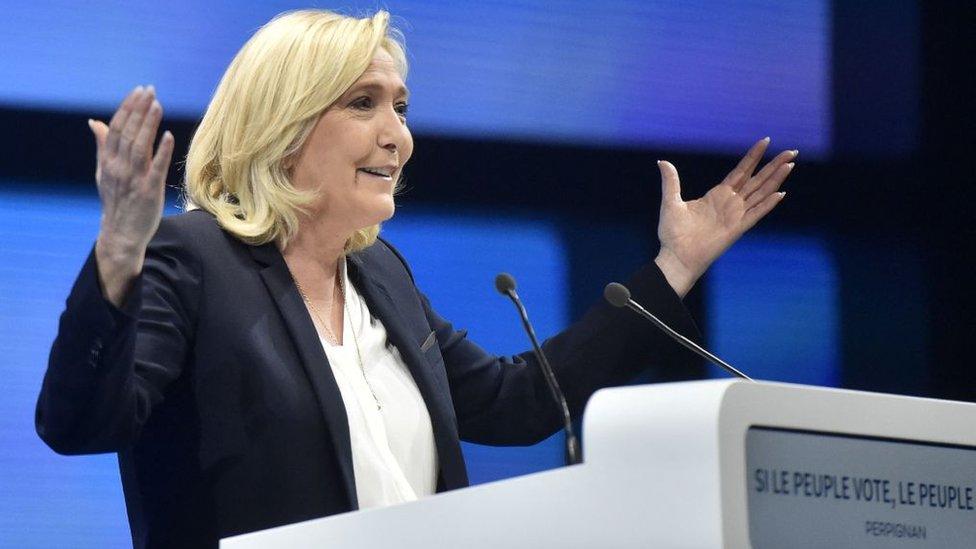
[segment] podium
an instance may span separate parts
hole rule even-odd
[[[976,544],[976,404],[774,383],[721,380],[634,386],[601,390],[590,399],[583,417],[584,460],[582,464],[440,494],[405,504],[327,517],[220,540],[222,549],[320,548],[380,548],[425,549],[443,547],[474,549],[508,547],[651,548],[738,548],[771,549],[905,547],[973,548]]]

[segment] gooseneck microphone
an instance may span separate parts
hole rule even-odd
[[[725,370],[733,376],[749,381],[754,381],[753,379],[676,331],[652,314],[631,298],[631,293],[624,285],[613,282],[605,286],[604,297],[611,305],[618,307],[627,307],[651,322],[662,331],[681,344],[705,359]]]
[[[543,372],[553,398],[561,408],[566,436],[566,464],[571,465],[580,463],[579,444],[574,432],[567,402],[549,362],[537,340],[534,330],[528,318],[526,310],[515,290],[516,286],[514,278],[509,273],[499,273],[495,279],[495,286],[498,292],[510,298],[517,308],[525,330],[529,337],[536,357]]]

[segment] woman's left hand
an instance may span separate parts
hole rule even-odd
[[[657,162],[662,176],[662,199],[658,234],[661,246],[660,252],[655,261],[679,296],[683,297],[711,264],[744,233],[773,209],[784,197],[786,193],[777,191],[792,169],[798,150],[782,151],[760,170],[754,173],[768,146],[769,139],[765,138],[754,145],[724,180],[699,199],[686,202],[682,200],[679,177],[676,168],[666,160]]]

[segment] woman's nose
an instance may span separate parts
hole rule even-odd
[[[410,139],[409,132],[403,120],[395,110],[391,109],[382,118],[382,126],[378,137],[380,146],[394,154],[404,148],[408,139]]]

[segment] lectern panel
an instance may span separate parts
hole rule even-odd
[[[750,427],[746,435],[747,484],[750,538],[754,549],[797,548],[853,548],[888,547],[897,542],[900,547],[972,548],[976,538],[976,448],[766,427]]]

